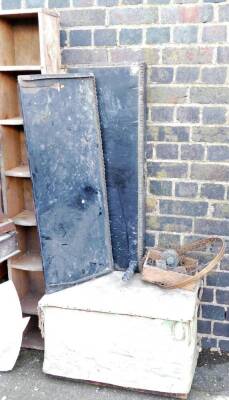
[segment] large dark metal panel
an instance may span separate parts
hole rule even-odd
[[[47,292],[52,292],[82,281],[107,273],[112,270],[112,257],[103,160],[94,76],[68,75],[59,75],[32,76],[20,76],[19,81],[22,107],[31,175],[33,186],[36,215],[41,245],[41,251]]]
[[[143,65],[134,65],[130,66],[121,66],[74,68],[68,71],[86,73],[91,72],[95,75],[101,127],[103,145],[109,209],[113,255],[116,268],[121,269],[126,269],[130,262],[140,261],[143,251],[144,223],[144,183],[143,172],[144,150],[144,125],[145,121],[144,96],[145,81],[144,76],[145,69]]]

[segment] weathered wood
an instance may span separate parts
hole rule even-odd
[[[5,217],[0,223],[0,235],[13,231],[17,230],[16,229],[14,224],[13,221]]]
[[[45,356],[43,370],[49,374],[82,380],[87,380],[135,389],[174,394],[183,398],[190,390],[198,354],[197,341],[197,295],[198,287],[192,292],[179,289],[172,291],[151,286],[143,282],[137,273],[127,285],[121,281],[122,272],[114,272],[109,275],[66,290],[43,297],[39,303],[40,324],[43,329],[45,344]]]
[[[17,239],[16,232],[11,232],[9,233],[8,233],[0,235],[0,263],[9,258],[19,253],[18,244]]]

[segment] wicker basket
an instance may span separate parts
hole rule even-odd
[[[223,239],[216,237],[209,237],[211,238],[198,240],[175,249],[180,257],[180,264],[185,267],[187,274],[175,272],[170,270],[164,270],[155,266],[152,266],[152,260],[158,260],[161,256],[161,251],[165,249],[151,248],[146,255],[142,270],[142,278],[143,280],[160,286],[166,288],[183,288],[189,290],[193,290],[195,287],[197,282],[214,269],[224,256],[225,250],[225,245]],[[200,271],[197,270],[198,260],[186,256],[186,253],[193,251],[200,251],[207,246],[219,243],[220,247],[219,251],[209,263]],[[188,275],[188,271],[195,270],[193,275]]]

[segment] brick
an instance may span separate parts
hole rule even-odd
[[[189,144],[185,144],[181,146],[181,159],[184,160],[203,160],[204,156],[204,146],[202,145]]]
[[[146,219],[146,224],[147,228],[153,230],[158,231],[177,232],[177,233],[181,232],[191,232],[192,228],[192,220],[191,218],[171,217],[165,216],[167,217],[161,216],[147,216]]]
[[[174,64],[178,65],[179,64],[201,64],[212,63],[213,55],[213,48],[205,47],[195,47],[187,46],[189,47],[179,48],[180,47],[174,48],[169,48],[169,47],[162,50],[162,55],[163,63],[172,65]]]
[[[150,69],[149,76],[150,81],[154,83],[171,83],[173,79],[173,75],[174,71],[173,68],[169,67],[154,67]]]
[[[142,4],[143,2],[143,0],[122,0],[122,4],[129,5],[135,5]]]
[[[152,234],[147,232],[145,236],[145,245],[149,247],[154,247],[155,245],[155,235]]]
[[[207,67],[202,69],[202,81],[203,83],[214,84],[221,84],[225,83],[226,78],[227,74],[227,68],[225,67]]]
[[[62,28],[65,27],[71,27],[80,26],[104,26],[105,24],[105,11],[102,9],[96,9],[92,8],[94,9],[70,10],[63,11],[60,13],[61,19],[61,24]]]
[[[178,11],[176,7],[168,7],[164,8],[161,8],[161,23],[164,24],[176,24],[178,21]]]
[[[93,1],[95,0],[73,0],[73,7],[89,7],[94,5]]]
[[[203,291],[201,299],[202,302],[212,302],[213,300],[213,298],[214,294],[213,289],[207,288],[203,288]]]
[[[157,122],[170,122],[173,120],[173,116],[174,108],[172,107],[163,106],[159,107],[155,107],[151,108],[151,120]]]
[[[225,311],[223,307],[212,305],[203,305],[201,306],[202,310],[202,317],[205,318],[210,319],[219,320],[223,321],[225,316]]]
[[[17,9],[21,8],[21,0],[2,0],[2,7],[0,8],[5,9]]]
[[[157,23],[158,21],[158,12],[157,8],[154,7],[150,8],[139,7],[135,8],[120,8],[116,7],[118,8],[111,9],[109,15],[109,24],[112,25],[135,25],[148,24]]]
[[[141,44],[142,42],[142,30],[140,29],[121,29],[119,38],[120,44],[125,45],[132,45]]]
[[[203,110],[203,124],[224,124],[226,121],[226,109],[221,107],[205,107]]]
[[[229,234],[229,221],[220,220],[222,221],[217,220],[197,219],[196,218],[194,233],[208,235],[217,235],[228,236]]]
[[[221,272],[213,272],[207,276],[207,285],[209,286],[224,287],[228,288],[229,284],[229,273],[219,271]],[[212,223],[216,223],[218,221],[212,221]]]
[[[229,353],[229,340],[219,340],[219,347],[221,351]]]
[[[207,156],[208,160],[211,161],[229,161],[229,147],[223,146],[213,146],[215,145],[208,147]]]
[[[213,19],[213,15],[214,15],[213,11],[213,7],[211,5],[207,5],[201,6],[198,5],[194,6],[184,6],[180,8],[179,9],[179,22],[184,23],[202,23],[211,22]]]
[[[192,198],[196,196],[197,194],[198,189],[198,185],[196,183],[186,182],[177,182],[175,188],[175,193],[176,197],[188,197]]]
[[[216,290],[216,299],[217,303],[222,304],[228,305],[229,303],[229,290]]]
[[[144,55],[144,62],[149,65],[158,64],[159,60],[159,49],[154,48],[150,47],[152,48],[147,48],[143,49]]]
[[[156,147],[156,155],[157,159],[177,159],[178,157],[178,146],[175,144],[158,144]]]
[[[171,196],[172,194],[172,182],[168,181],[162,181],[150,180],[149,185],[149,189],[150,193],[151,193],[158,196]]]
[[[181,241],[180,240],[180,235],[175,234],[161,233],[160,232],[158,240],[158,244],[160,247],[169,248],[176,246],[179,246]]]
[[[60,46],[63,47],[67,46],[67,35],[66,31],[61,30],[60,33]]]
[[[193,127],[192,140],[195,142],[204,142],[211,143],[215,142],[222,143],[229,143],[229,128],[227,127]]]
[[[144,52],[142,49],[128,48],[113,48],[115,49],[110,49],[111,62],[114,63],[118,63],[143,62],[144,60]]]
[[[74,31],[70,31],[70,46],[74,47],[75,46],[89,46],[92,44],[91,31],[89,30],[72,30]]]
[[[170,40],[170,28],[166,27],[154,27],[156,28],[151,28],[147,29],[146,34],[146,43],[149,44],[155,44],[168,43]]]
[[[100,64],[108,63],[107,51],[104,49],[64,49],[62,53],[62,63],[65,64],[69,65],[82,64],[91,64],[95,63]]]
[[[148,0],[147,3],[147,4],[156,5],[165,5],[170,3],[170,0]]]
[[[48,3],[48,7],[53,8],[61,8],[70,7],[70,0],[49,0]]]
[[[178,67],[176,73],[176,81],[180,83],[193,83],[197,81],[199,76],[199,68],[197,67]]]
[[[229,321],[229,308],[227,308],[226,315],[226,320]]]
[[[207,213],[208,207],[208,203],[206,202],[196,202],[175,200],[160,200],[160,210],[161,214],[179,215],[188,216],[205,216]]]
[[[152,143],[146,143],[145,150],[145,154],[147,159],[152,159],[153,155],[153,147]]]
[[[110,7],[118,5],[119,1],[120,0],[97,0],[97,5],[99,6],[103,6]],[[85,0],[81,0],[83,1]]]
[[[229,22],[229,4],[225,4],[227,5],[222,5],[224,6],[219,7],[219,21],[222,22]]]
[[[220,86],[216,87],[195,87],[191,88],[190,94],[191,102],[193,102],[203,104],[229,104],[229,88],[227,87]]]
[[[219,200],[224,198],[225,188],[223,185],[217,184],[202,184],[201,187],[201,196],[210,199],[219,199]]]
[[[96,30],[94,33],[94,44],[97,46],[114,46],[117,44],[116,35],[116,30],[112,29],[99,29],[101,30]]]
[[[201,339],[201,344],[204,349],[209,349],[216,348],[217,344],[217,343],[216,339],[209,338],[205,337],[204,337],[202,338]]]
[[[229,179],[229,166],[224,165],[210,164],[206,164],[193,164],[191,167],[191,177],[192,179],[205,180],[222,181],[226,181],[226,183]]]
[[[200,118],[200,109],[197,107],[187,106],[189,107],[178,107],[177,112],[177,120],[181,122],[186,122],[195,123],[199,122]]]
[[[227,203],[220,203],[222,204],[217,203],[215,204],[213,204],[213,217],[218,218],[229,219],[229,204]]]
[[[229,337],[229,324],[227,323],[221,323],[215,322],[214,324],[213,331],[214,335],[219,336]]]
[[[152,87],[148,88],[147,94],[147,98],[148,102],[157,103],[177,104],[181,103],[182,105],[187,99],[187,88],[176,87],[162,86],[157,85],[157,86]]]
[[[219,47],[217,50],[217,59],[218,63],[220,63],[225,64],[229,62],[229,47]]]
[[[229,258],[228,256],[224,256],[223,260],[221,262],[220,266],[220,270],[229,271]]]
[[[157,205],[157,199],[153,196],[147,195],[146,198],[146,213],[155,213]]]
[[[174,42],[179,43],[185,43],[189,44],[192,43],[196,43],[197,41],[198,27],[196,26],[178,26],[174,28],[173,34],[173,38]]]
[[[149,176],[160,178],[186,178],[187,176],[187,171],[188,169],[187,164],[183,163],[167,162],[148,162],[147,167]]]
[[[154,141],[175,142],[185,142],[189,141],[189,134],[190,128],[188,127],[180,126],[182,127],[176,126],[151,126],[147,128],[147,139],[150,141]]]
[[[26,0],[25,7],[28,8],[40,8],[45,7],[45,0]]]
[[[203,0],[204,3],[214,3],[212,4],[217,3],[221,3],[226,1],[228,0]]]
[[[211,333],[211,321],[203,320],[198,320],[198,323],[197,328],[199,333]]]
[[[211,26],[207,26],[203,27],[202,40],[204,42],[213,43],[222,42],[226,41],[227,37],[227,30],[226,26],[220,25],[215,25]]]
[[[174,3],[179,4],[185,4],[189,3],[187,4],[191,3],[194,4],[192,3],[197,3],[200,1],[198,0],[174,0]]]

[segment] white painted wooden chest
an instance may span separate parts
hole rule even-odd
[[[121,282],[122,272],[113,273],[89,282],[43,297],[39,304],[40,322],[43,329],[45,341],[45,355],[43,368],[44,372],[49,374],[82,380],[98,382],[136,389],[147,390],[156,392],[173,393],[179,395],[187,395],[190,390],[198,356],[197,335],[197,308],[198,304],[197,295],[198,288],[193,292],[181,289],[173,290],[166,290],[141,281],[139,273],[128,283]]]

